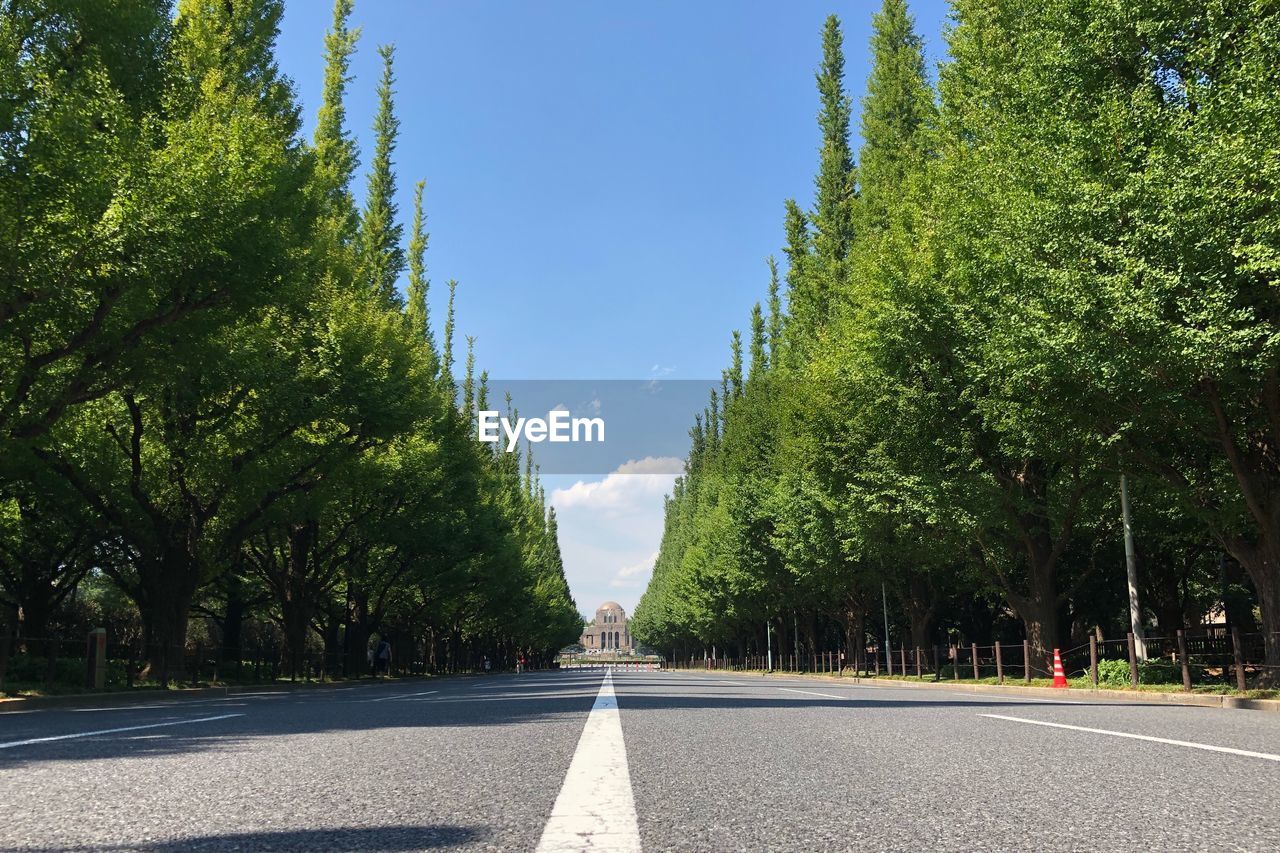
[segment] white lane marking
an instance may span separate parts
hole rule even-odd
[[[850,697],[832,694],[789,688],[778,688],[779,690],[816,696],[835,699],[847,699]]]
[[[946,697],[976,703],[989,703],[993,701],[999,701],[1079,705],[1084,703],[1069,700],[1045,699],[1022,697],[1012,697],[1001,695],[986,697],[980,695],[939,692],[939,698],[927,700],[937,702],[943,701]],[[793,692],[838,699],[851,699],[853,697],[781,687],[777,689]],[[868,685],[840,685],[844,687],[866,689],[895,689],[887,687],[872,687]]]
[[[206,722],[245,716],[242,712],[200,718],[122,727],[71,734],[27,739],[4,743],[0,743],[0,749],[4,749],[34,744],[125,732]]]
[[[1261,759],[1280,762],[1280,755],[1252,751],[1132,733],[1093,728],[1008,716],[989,714],[980,714],[977,716],[1036,725],[1139,740]]]
[[[251,693],[243,693],[233,694],[225,698],[247,698],[261,700],[286,698],[295,694],[291,692],[273,692]]]
[[[975,702],[1007,701],[1014,702],[1058,704],[1083,705],[1087,703],[1068,699],[1019,697],[996,693],[987,694],[975,692],[971,693],[965,693],[950,691],[936,690],[934,694],[944,697],[957,698]],[[921,688],[888,684],[854,683],[837,685],[841,688],[868,690],[913,691],[920,695]],[[933,688],[922,688],[929,691]]]
[[[129,705],[113,706],[93,708],[74,708],[69,710],[75,713],[91,713],[115,711],[131,711],[148,710],[165,708],[167,706],[160,704],[155,705]],[[184,703],[184,707],[190,707],[190,703]]]
[[[995,694],[988,697],[981,694],[963,694],[951,693],[953,697],[962,697],[972,701],[979,701],[990,702],[995,700],[1034,703],[1058,704],[1081,705],[1086,703],[1065,699],[1058,699],[1023,697],[1013,697]]]
[[[641,846],[619,709],[610,672],[606,673],[549,818],[536,849],[538,853],[560,853],[564,851],[609,851],[613,853],[639,853]]]
[[[416,697],[434,694],[440,692],[437,690],[433,690],[424,692],[387,696],[361,701],[372,702],[376,702]]]

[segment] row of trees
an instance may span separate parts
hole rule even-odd
[[[324,92],[312,140],[303,139],[296,95],[273,58],[281,0],[197,0],[102,3],[27,0],[0,11],[0,391],[0,583],[8,622],[30,638],[46,637],[66,627],[86,594],[113,604],[99,618],[138,622],[150,672],[164,678],[179,664],[192,612],[214,618],[229,654],[237,652],[246,620],[266,619],[278,627],[292,669],[315,643],[360,672],[371,635],[400,632],[461,665],[481,654],[543,654],[575,639],[581,623],[563,575],[554,520],[532,466],[472,441],[468,413],[488,391],[468,352],[462,384],[455,378],[453,282],[440,347],[429,323],[422,182],[417,184],[407,238],[395,200],[394,51],[386,46],[362,208],[353,199],[358,157],[343,105],[359,31],[351,29],[352,0],[337,0],[327,41]]]
[[[1106,0],[954,0],[948,56],[933,87],[905,0],[887,0],[874,20],[873,65],[861,111],[861,150],[852,152],[839,22],[827,20],[818,83],[822,142],[813,209],[786,203],[785,311],[775,264],[767,304],[753,308],[747,355],[736,332],[725,382],[695,426],[688,468],[668,502],[664,540],[651,582],[635,614],[635,634],[659,648],[764,647],[764,624],[772,619],[784,645],[862,642],[887,590],[895,622],[926,649],[947,629],[978,639],[1021,632],[1042,652],[1098,626],[1127,631],[1128,615],[1118,478],[1130,483],[1145,617],[1170,631],[1221,605],[1234,625],[1265,632],[1267,665],[1280,667],[1280,361],[1276,291],[1280,252],[1280,9],[1254,0],[1110,2]]]

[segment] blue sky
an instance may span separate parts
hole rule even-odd
[[[660,375],[684,379],[716,377],[726,362],[731,329],[745,327],[751,304],[765,295],[768,254],[781,255],[783,201],[790,196],[809,206],[818,140],[814,78],[824,17],[834,11],[844,23],[848,91],[860,100],[868,70],[871,14],[881,3],[739,0],[620,2],[474,2],[462,0],[357,0],[353,23],[363,28],[348,99],[348,120],[367,158],[379,69],[378,44],[395,43],[400,141],[395,160],[402,216],[408,220],[413,182],[425,178],[433,319],[442,321],[447,279],[457,278],[459,334],[475,335],[478,364],[494,376],[515,379],[628,379]],[[631,609],[640,596],[661,530],[661,499],[670,477],[615,474],[598,478],[546,478],[562,520],[561,537],[571,587],[584,613],[608,597]],[[332,17],[327,0],[290,0],[277,50],[282,71],[294,79],[310,127],[321,92],[323,39]],[[932,64],[943,55],[944,1],[910,2]]]

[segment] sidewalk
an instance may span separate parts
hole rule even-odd
[[[44,696],[0,698],[0,714],[47,708],[72,708],[90,705],[100,707],[127,707],[131,705],[161,702],[176,702],[226,697],[244,693],[275,692],[294,692],[375,685],[385,683],[419,681],[440,676],[405,676],[397,678],[380,680],[368,679],[319,682],[269,683],[226,686],[160,689],[146,688],[106,692],[94,692]]]
[[[1255,699],[1222,694],[1163,692],[1118,689],[1062,688],[1027,686],[968,684],[963,681],[922,682],[885,678],[856,678],[850,675],[737,672],[722,670],[695,670],[671,670],[675,672],[718,673],[741,676],[759,675],[765,678],[799,680],[810,682],[850,681],[862,687],[957,691],[1011,697],[1025,696],[1131,704],[1136,703],[1206,707],[1266,711],[1280,713],[1280,699]]]

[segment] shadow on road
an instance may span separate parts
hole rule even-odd
[[[219,720],[25,745],[0,751],[0,768],[12,769],[43,762],[146,758],[200,752],[214,753],[244,749],[260,738],[276,739],[333,732],[387,730],[404,739],[411,731],[455,727],[512,728],[501,737],[536,737],[537,724],[585,714],[592,706],[601,681],[601,674],[571,673],[540,673],[506,681],[500,688],[478,691],[473,683],[444,687],[435,695],[391,698],[403,689],[388,684],[386,701],[371,702],[344,698],[342,694],[297,694],[257,701],[206,703],[185,709],[180,701],[147,710],[122,709],[94,716],[93,721],[66,711],[38,712],[0,723],[0,742],[234,713],[242,715]],[[891,698],[851,690],[846,698],[831,698],[805,693],[800,684],[774,693],[744,693],[743,688],[710,679],[630,673],[614,676],[620,704],[626,714],[679,710],[839,709],[894,712],[943,708],[990,709],[1028,708],[1025,702],[997,697],[965,699],[937,697]],[[805,685],[815,691],[840,689],[823,685]],[[760,684],[746,689],[778,688],[784,685]],[[1065,703],[1039,702],[1037,707],[1054,707]]]
[[[447,847],[485,839],[490,836],[486,829],[462,826],[430,825],[403,825],[366,828],[307,829],[253,832],[187,837],[171,841],[85,847],[51,848],[59,851],[104,850],[126,850],[147,853],[179,853],[183,851],[240,851],[315,850],[338,851],[405,851]]]

